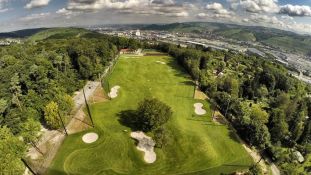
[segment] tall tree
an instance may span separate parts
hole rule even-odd
[[[164,103],[154,98],[152,99],[146,99],[140,103],[138,108],[137,110],[138,124],[144,132],[145,131],[149,131],[157,129],[168,121],[172,115],[172,111],[171,108]]]
[[[262,149],[269,145],[270,141],[270,134],[268,130],[267,126],[260,122],[256,120],[252,120],[249,126],[248,127],[248,132],[249,137],[248,138],[251,144],[257,146]]]
[[[29,118],[28,118],[24,124],[23,122],[21,136],[22,136],[24,141],[27,143],[31,143],[36,140],[36,139],[38,136],[38,134],[41,128],[41,124],[37,121],[33,120],[35,119]]]
[[[287,136],[288,136],[289,131],[288,129],[288,125],[285,119],[285,114],[283,110],[279,109],[274,109],[271,116],[270,129],[271,136],[271,140],[275,143],[279,142],[277,141],[281,141]]]
[[[12,103],[16,105],[20,108],[21,111],[22,109],[21,103],[19,99],[22,95],[22,89],[21,91],[20,81],[18,73],[15,73],[11,79],[10,85],[11,85],[10,89],[12,93]]]
[[[23,156],[25,151],[25,147],[23,143],[18,138],[13,136],[13,135],[10,131],[10,129],[5,126],[4,127],[0,127],[0,163],[0,169],[1,173],[8,174],[23,174],[25,168],[24,167],[21,161],[21,159]]]
[[[48,104],[47,104],[44,110],[44,115],[47,125],[52,129],[57,129],[61,126],[60,123],[61,125],[59,118],[58,111],[59,113],[59,108],[57,103],[53,101],[52,101]]]

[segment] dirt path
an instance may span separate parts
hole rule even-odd
[[[73,110],[74,115],[69,123],[66,127],[68,134],[71,134],[82,131],[90,126],[90,122],[89,124],[85,119],[85,115],[83,110],[84,104],[85,106],[85,101],[83,93],[83,90],[80,90],[77,94],[73,99],[75,104],[75,106]],[[100,88],[101,84],[101,82],[95,81],[90,81],[83,87],[87,101],[90,101],[93,96],[95,93],[96,89]]]
[[[43,174],[49,166],[57,152],[58,149],[65,138],[64,131],[60,130],[48,130],[42,127],[40,140],[36,143],[36,147],[32,147],[28,150],[27,155],[31,163],[34,168],[38,173]],[[73,98],[75,106],[72,111],[74,115],[66,127],[68,134],[76,133],[84,130],[91,126],[85,120],[85,115],[83,109],[85,102],[83,93],[83,89],[85,93],[86,99],[89,100],[93,95],[97,89],[101,86],[101,82],[95,81],[89,81],[81,90],[75,93],[76,94]]]

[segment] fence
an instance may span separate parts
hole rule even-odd
[[[28,152],[26,160],[29,164],[30,167],[38,174],[44,174],[47,170],[56,154],[57,154],[58,150],[65,139],[65,133],[64,128],[60,128],[59,130],[53,130],[49,131],[49,130],[44,132],[43,135],[37,143],[33,143],[37,145],[31,147]],[[103,74],[99,76],[99,80],[102,86],[106,92],[109,92],[109,86],[108,77],[113,71],[118,59],[120,55],[118,54],[110,63],[110,64],[105,70]],[[78,109],[74,109],[71,113],[70,122],[71,121],[75,119],[74,118],[75,114],[79,112],[83,107],[86,104],[80,104],[79,107],[75,107]],[[66,128],[70,125],[69,121],[67,124],[66,122]],[[84,121],[81,121],[81,125],[84,125]],[[84,120],[88,120],[88,117],[83,117],[87,119]],[[86,86],[82,88],[86,88],[87,84]],[[40,151],[37,150],[39,149]]]
[[[100,78],[101,84],[107,96],[108,96],[107,93],[110,92],[109,76],[113,71],[117,63],[117,61],[120,56],[120,54],[118,54],[110,64],[108,68],[106,69],[104,73]]]

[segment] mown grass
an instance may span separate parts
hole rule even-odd
[[[121,86],[119,96],[111,101],[92,105],[91,110],[96,125],[95,129],[72,135],[67,137],[47,173],[48,175],[65,174],[79,175],[90,174],[105,174],[110,175],[121,174],[144,175],[173,175],[177,174],[198,175],[228,173],[233,171],[246,169],[252,164],[252,160],[240,144],[233,133],[226,126],[214,124],[211,120],[211,111],[209,105],[206,101],[193,99],[194,87],[193,83],[187,75],[177,64],[173,58],[166,56],[158,56],[130,57],[122,56],[119,61],[114,71],[108,78],[111,88],[115,85]],[[119,113],[135,109],[140,101],[147,97],[156,97],[170,106],[174,112],[173,116],[167,125],[170,135],[170,140],[168,145],[161,149],[156,148],[157,160],[154,164],[146,164],[143,159],[143,153],[137,150],[135,146],[135,141],[129,137],[129,132],[124,132],[124,130],[131,130],[119,123]],[[99,134],[99,140],[92,144],[84,144],[81,139],[82,135],[93,130]],[[205,116],[195,116],[193,104],[201,101],[208,112]],[[160,64],[155,61],[167,62],[167,64]]]

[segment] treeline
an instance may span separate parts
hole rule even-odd
[[[308,95],[311,90],[310,86],[302,82],[291,76],[283,66],[266,59],[252,56],[248,56],[232,52],[220,51],[209,49],[201,49],[181,48],[175,45],[160,43],[155,47],[158,49],[169,54],[177,59],[180,64],[187,70],[194,80],[198,82],[202,90],[211,97],[210,102],[221,111],[237,130],[239,135],[252,146],[254,146],[268,154],[280,165],[284,174],[304,174],[309,167],[304,167],[298,163],[297,151],[301,152],[305,159],[308,160],[311,149],[311,121],[309,117],[311,114],[311,99]]]
[[[139,42],[130,39],[111,37],[94,33],[87,33],[80,37],[70,37],[58,35],[38,42],[29,42],[4,47],[0,47],[0,149],[0,173],[10,173],[12,169],[17,174],[22,174],[24,167],[20,160],[25,154],[27,148],[27,144],[32,145],[37,141],[42,125],[50,129],[57,129],[61,126],[58,113],[62,117],[64,121],[68,121],[70,112],[74,104],[71,97],[74,92],[82,88],[87,80],[94,80],[98,78],[110,61],[116,57],[120,48],[135,48],[140,47]]]

